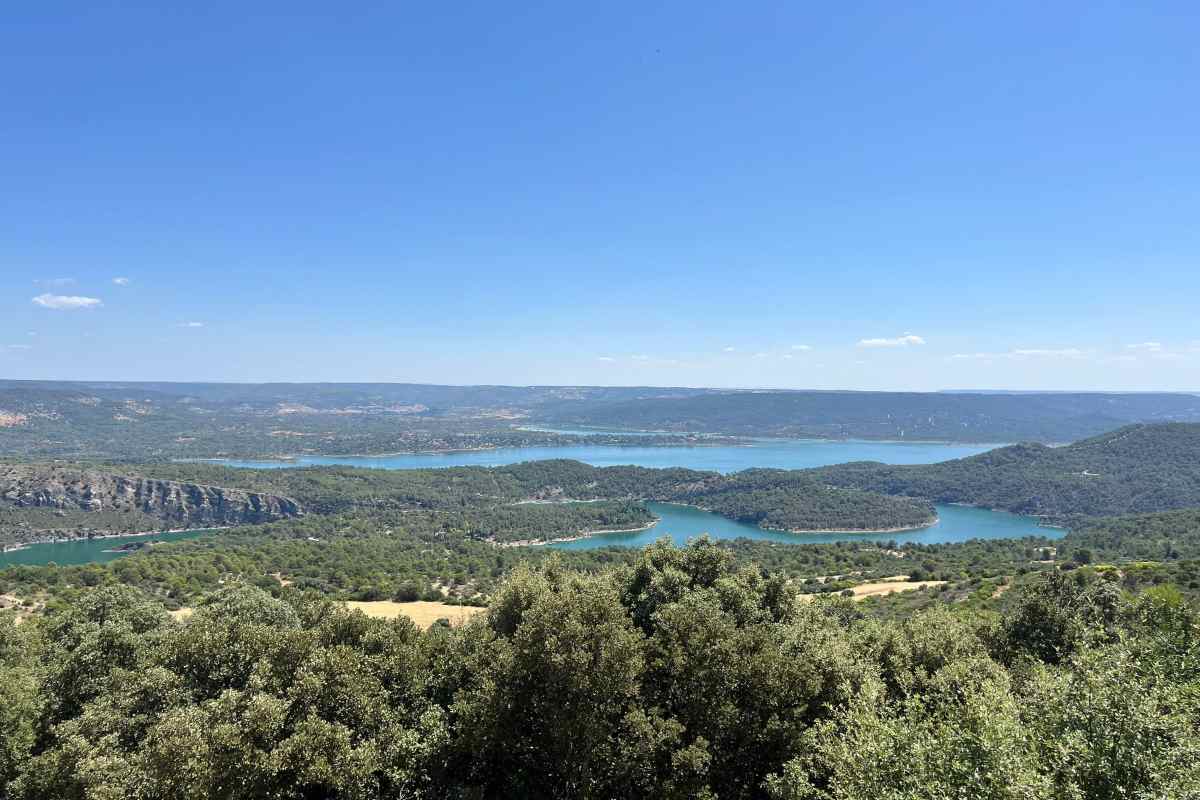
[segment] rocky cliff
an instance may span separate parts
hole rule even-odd
[[[154,479],[99,470],[36,464],[32,465],[0,465],[0,505],[12,508],[39,508],[78,512],[140,513],[152,516],[174,527],[199,527],[266,522],[302,514],[299,503],[287,497],[191,483]]]

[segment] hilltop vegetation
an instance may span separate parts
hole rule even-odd
[[[818,480],[831,484],[893,494],[919,497],[941,503],[963,503],[1058,518],[1080,515],[1095,516],[1159,511],[1200,506],[1200,424],[1171,424],[1130,426],[1066,446],[1052,448],[1036,444],[1022,444],[999,448],[972,457],[928,465],[897,466],[863,462],[821,468],[813,471]]]
[[[872,620],[846,600],[801,603],[785,580],[752,567],[737,568],[728,552],[701,541],[684,550],[661,545],[633,555],[628,567],[586,575],[553,563],[518,571],[498,590],[488,611],[462,627],[419,631],[407,620],[384,622],[346,611],[290,585],[271,594],[235,581],[213,595],[185,622],[173,622],[157,603],[131,588],[97,588],[16,628],[0,614],[0,794],[13,800],[61,797],[179,798],[490,798],[494,797],[843,799],[877,797],[882,785],[896,797],[1051,798],[1184,797],[1200,788],[1200,633],[1195,612],[1167,587],[1130,597],[1101,573],[1040,573],[1007,594],[1002,613],[932,608],[900,621]]]

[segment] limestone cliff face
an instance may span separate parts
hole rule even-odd
[[[286,497],[204,485],[123,475],[92,470],[17,465],[0,467],[0,503],[21,507],[37,507],[67,510],[122,512],[138,511],[158,517],[166,522],[188,527],[257,523],[299,515],[303,511],[296,501]]]

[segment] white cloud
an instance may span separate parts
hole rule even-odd
[[[784,353],[781,357],[788,360],[793,359],[793,355],[789,353]]]
[[[177,323],[176,327],[185,328],[201,328],[205,326],[205,323],[197,321],[189,321],[187,322]]]
[[[858,346],[868,348],[891,347],[906,347],[912,345],[923,345],[927,343],[922,337],[909,333],[903,335],[895,338],[869,338],[863,339],[858,342]]]
[[[596,360],[603,362],[613,362],[616,360],[612,357],[606,356],[601,356]]]
[[[1161,352],[1164,346],[1159,342],[1149,341],[1140,343],[1127,345],[1127,349],[1132,350],[1148,352]]]
[[[650,356],[642,354],[632,355],[632,359],[638,361],[646,361],[650,360]]]
[[[130,278],[126,277],[112,277],[112,283],[119,286],[128,286],[131,282]]]
[[[803,344],[796,344],[791,346],[791,349],[795,351],[808,351],[813,350],[811,346]]]
[[[102,305],[102,301],[96,298],[80,296],[59,295],[48,293],[44,293],[31,299],[33,303],[45,308],[57,310],[75,310],[92,308]]]
[[[723,352],[730,353],[735,352],[736,348],[732,346],[727,346],[723,348]]]
[[[1040,357],[1063,358],[1080,358],[1086,356],[1085,352],[1077,348],[1061,348],[1057,349],[1037,348],[1027,348],[1025,349],[1013,349],[1012,355],[1020,357]]]
[[[765,352],[759,352],[754,354],[753,358],[760,359],[767,358],[769,354]]]
[[[4,346],[10,350],[28,350],[32,349],[32,346],[27,344],[11,344]]]

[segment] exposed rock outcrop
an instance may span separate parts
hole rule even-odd
[[[18,507],[32,507],[95,512],[140,512],[155,516],[174,526],[191,527],[260,523],[303,514],[299,503],[287,497],[212,486],[118,474],[97,470],[41,465],[2,465],[0,469],[0,503]]]

